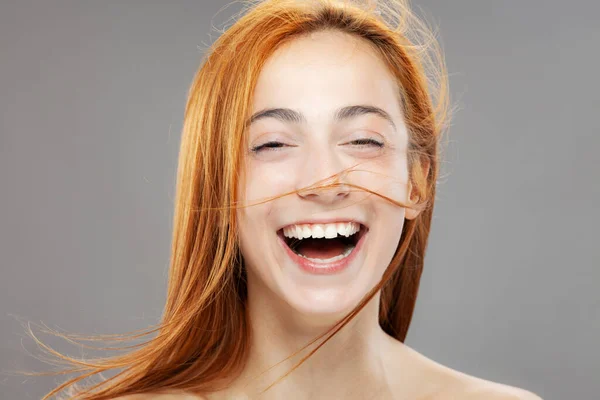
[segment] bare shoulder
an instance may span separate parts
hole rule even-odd
[[[539,396],[529,391],[515,387],[482,379],[450,368],[434,361],[406,345],[402,344],[407,358],[414,368],[420,372],[417,380],[422,382],[418,397],[424,400],[542,400]]]
[[[470,400],[543,400],[539,396],[529,391],[519,388],[471,377],[474,381],[463,386],[463,387],[456,391],[456,395],[452,396],[451,399]]]
[[[194,395],[179,393],[166,394],[148,393],[139,394],[123,396],[112,400],[207,400],[207,398],[198,395]]]
[[[479,382],[470,385],[466,385],[463,389],[459,390],[454,398],[464,400],[536,400],[543,400],[539,396],[529,391],[515,387],[488,381],[484,381],[476,378]]]

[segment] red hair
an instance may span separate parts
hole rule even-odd
[[[414,309],[431,222],[440,154],[440,139],[448,120],[448,99],[447,76],[441,50],[432,32],[410,9],[406,1],[269,0],[250,3],[238,20],[208,49],[191,85],[185,110],[178,169],[168,294],[161,322],[152,328],[123,335],[84,337],[53,333],[66,339],[80,341],[106,339],[121,341],[148,338],[122,355],[86,361],[75,359],[58,353],[34,338],[41,346],[74,367],[62,373],[80,373],[47,394],[46,399],[71,387],[74,398],[102,400],[130,394],[180,390],[205,394],[225,385],[239,373],[247,356],[249,344],[243,259],[238,246],[235,208],[241,152],[254,89],[262,66],[278,47],[300,36],[319,31],[334,30],[361,38],[373,47],[396,79],[409,135],[408,159],[412,204],[408,205],[387,199],[399,205],[419,207],[421,211],[415,219],[405,221],[402,234],[395,254],[381,281],[350,314],[322,336],[327,340],[356,315],[380,289],[380,324],[387,333],[401,341],[405,339]],[[82,380],[114,369],[119,371],[115,375],[85,389],[76,387]]]

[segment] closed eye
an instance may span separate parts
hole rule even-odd
[[[277,150],[287,146],[290,147],[282,142],[274,141],[270,141],[263,144],[252,147],[251,150],[256,153],[260,152],[264,150],[271,151]],[[361,138],[363,139],[358,139],[348,142],[349,143],[360,147],[375,146],[380,148],[384,146],[383,143],[371,138]]]
[[[350,142],[349,143],[356,145],[360,146],[358,147],[370,146],[383,147],[384,145],[383,143],[373,139],[369,138],[363,138],[361,139],[357,139]]]
[[[263,144],[255,146],[251,148],[251,151],[257,153],[263,150],[271,151],[279,149],[287,145],[284,144],[284,143],[276,141],[270,141]]]

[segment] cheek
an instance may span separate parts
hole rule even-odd
[[[351,173],[348,178],[349,182],[368,189],[376,193],[391,199],[402,203],[406,203],[408,192],[408,171],[406,157],[395,156],[385,159],[378,160],[363,166],[359,166],[356,171]],[[375,202],[389,205],[396,213],[404,208],[393,205],[383,198],[374,198]],[[373,196],[368,193],[364,193],[365,196]]]
[[[255,272],[257,267],[261,267],[265,265],[265,255],[269,254],[265,247],[270,243],[268,235],[270,232],[270,228],[265,219],[270,213],[271,202],[267,203],[238,209],[237,213],[238,217],[238,235],[240,250],[243,258],[248,269]]]
[[[298,172],[292,163],[282,163],[270,164],[253,160],[248,162],[247,167],[247,183],[243,189],[246,197],[247,201],[251,203],[275,196],[291,190],[294,176]]]
[[[372,228],[370,232],[371,251],[369,252],[370,264],[377,271],[376,275],[380,277],[389,264],[395,252],[401,236],[405,220],[405,208],[392,203],[387,200],[376,195],[366,194],[368,200],[365,204],[369,205],[371,216]],[[408,169],[405,157],[397,156],[371,164],[367,172],[356,173],[358,182],[356,183],[392,200],[402,203],[406,203],[408,194]]]
[[[238,200],[241,207],[237,209],[238,231],[240,249],[248,267],[252,269],[256,266],[264,266],[264,256],[271,253],[264,247],[273,243],[271,235],[275,237],[273,215],[277,213],[274,209],[278,203],[277,201],[265,201],[284,192],[288,183],[290,174],[281,173],[279,169],[249,161],[245,165],[245,182],[240,181],[238,188],[240,196]]]

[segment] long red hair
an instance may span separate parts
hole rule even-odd
[[[121,355],[85,361],[62,355],[34,338],[44,349],[74,367],[61,373],[79,373],[76,377],[65,382],[46,395],[44,400],[71,389],[72,398],[103,400],[130,394],[166,391],[210,392],[225,385],[239,373],[245,362],[249,347],[244,263],[237,243],[236,203],[241,154],[254,88],[263,65],[278,47],[302,35],[325,30],[334,30],[357,36],[371,44],[397,80],[409,136],[408,159],[413,206],[422,209],[417,218],[405,221],[402,235],[395,254],[381,281],[350,314],[322,336],[326,339],[303,359],[307,358],[357,314],[380,289],[380,324],[387,333],[401,341],[406,337],[416,300],[431,223],[440,155],[440,139],[448,120],[447,74],[440,47],[432,31],[411,10],[405,0],[370,1],[314,0],[267,0],[262,2],[251,1],[234,24],[225,31],[207,51],[191,85],[185,110],[178,167],[171,257],[167,300],[161,322],[152,328],[121,335],[86,337],[53,333],[66,339],[80,342],[102,339],[123,341],[147,338]],[[117,369],[114,375],[84,389],[79,387],[84,379]]]

